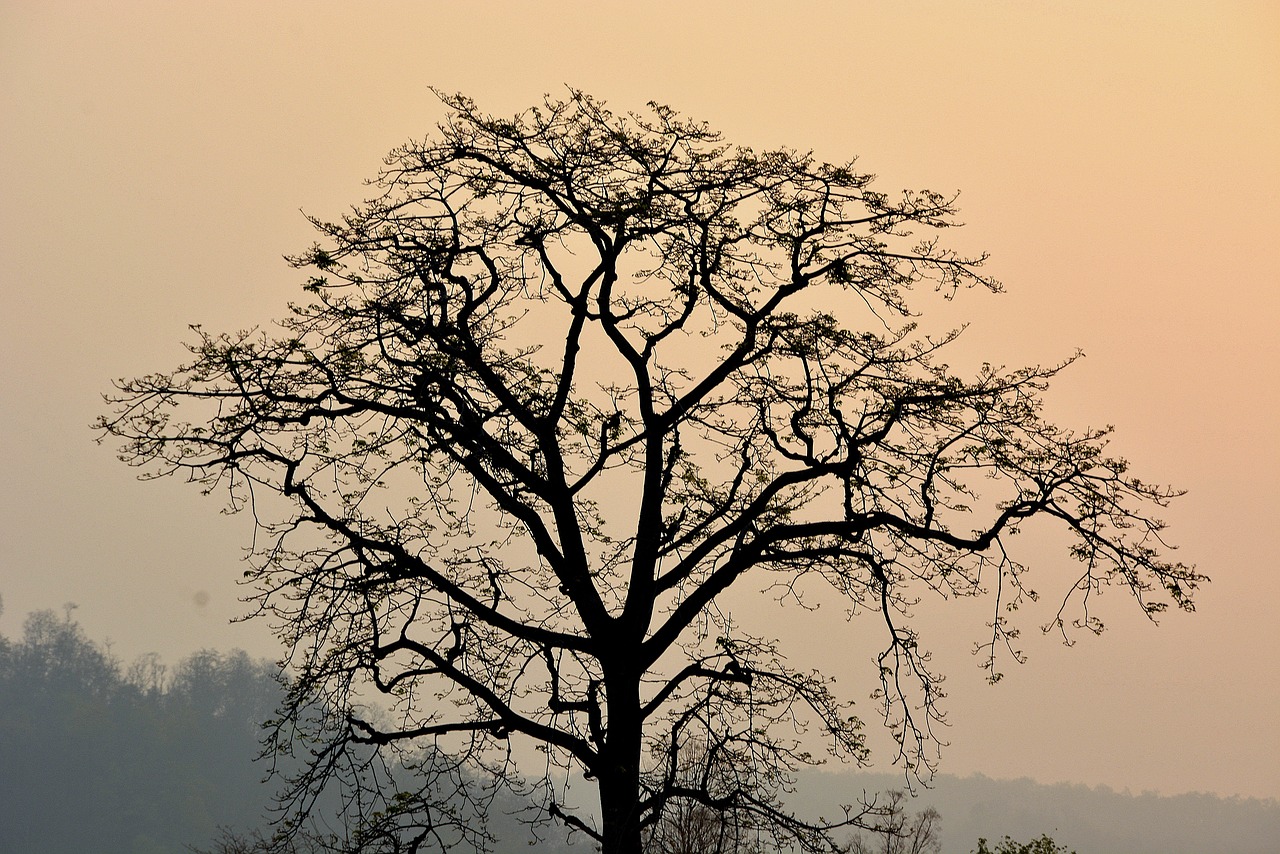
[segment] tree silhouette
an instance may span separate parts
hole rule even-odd
[[[1050,837],[1046,833],[1027,843],[1018,843],[1007,835],[995,849],[988,849],[986,838],[980,838],[978,847],[973,854],[1076,854],[1064,846],[1060,846]]]
[[[318,789],[345,778],[370,851],[448,847],[463,841],[496,789],[524,785],[513,769],[526,744],[538,748],[531,820],[552,818],[595,839],[607,854],[634,853],[673,801],[748,817],[765,841],[819,851],[860,818],[855,806],[829,822],[796,819],[776,799],[794,770],[828,755],[861,762],[867,754],[860,722],[823,674],[789,665],[773,641],[742,629],[722,602],[743,581],[797,597],[819,585],[885,621],[877,697],[909,767],[927,765],[940,690],[905,611],[920,590],[993,597],[988,666],[1015,635],[1006,607],[1031,594],[1009,542],[1026,518],[1053,517],[1069,529],[1082,570],[1055,623],[1101,628],[1086,610],[1090,591],[1114,582],[1129,588],[1149,615],[1172,603],[1187,610],[1200,575],[1167,559],[1153,512],[1175,493],[1134,478],[1106,452],[1107,430],[1065,431],[1041,419],[1040,394],[1059,368],[983,369],[963,380],[936,357],[959,333],[929,338],[912,325],[907,293],[924,282],[948,295],[970,286],[999,290],[980,263],[942,247],[934,232],[954,224],[954,199],[928,190],[893,196],[872,189],[872,175],[788,150],[761,152],[727,145],[708,127],[655,104],[644,114],[617,115],[578,91],[510,119],[489,117],[462,95],[442,98],[451,111],[437,138],[393,150],[369,200],[336,222],[313,220],[324,241],[292,261],[312,271],[304,301],[271,333],[210,334],[197,327],[191,361],[175,371],[121,381],[99,428],[124,441],[122,457],[152,477],[180,474],[253,514],[260,529],[247,575],[287,647],[296,682],[275,733],[282,750],[304,738],[315,754],[290,803],[303,812]],[[578,770],[599,788],[599,825],[565,803],[562,779]],[[421,768],[420,787],[386,786],[362,745]],[[691,742],[732,772],[690,781],[677,759]]]
[[[877,812],[877,821],[869,834],[865,835],[860,832],[854,836],[846,850],[847,854],[938,854],[941,850],[941,816],[935,808],[928,807],[914,814],[908,813],[906,807],[910,794],[902,790],[893,790],[884,794],[884,800]]]

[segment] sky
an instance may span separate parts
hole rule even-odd
[[[1120,590],[1103,597],[1100,614],[1109,630],[1070,647],[1031,631],[1023,645],[1031,660],[988,687],[969,652],[984,617],[967,604],[925,605],[918,616],[950,693],[941,771],[1109,786],[1118,790],[1280,797],[1280,564],[1273,545],[1280,466],[1280,260],[1280,5],[1264,2],[881,3],[823,2],[484,3],[0,2],[0,444],[5,488],[0,493],[0,634],[18,634],[25,612],[71,603],[90,637],[108,639],[122,660],[153,650],[172,660],[206,646],[276,656],[268,626],[235,621],[249,520],[219,514],[220,503],[179,482],[140,483],[89,430],[112,379],[174,367],[193,322],[217,331],[271,324],[300,293],[301,277],[281,260],[314,240],[302,212],[331,218],[362,199],[387,150],[430,134],[444,112],[429,87],[467,93],[493,114],[511,114],[572,85],[627,111],[654,99],[714,125],[734,144],[794,147],[880,175],[879,189],[959,190],[964,228],[945,235],[953,247],[991,252],[988,270],[1006,284],[1007,294],[966,293],[946,307],[941,322],[971,324],[952,363],[1050,364],[1081,350],[1087,355],[1051,388],[1048,415],[1072,426],[1115,424],[1114,447],[1141,477],[1188,490],[1164,515],[1181,557],[1212,577],[1195,614],[1168,614],[1155,628]],[[866,630],[837,621],[819,633],[782,611],[776,622],[797,663],[818,662],[874,717]],[[1041,590],[1070,582],[1070,566],[1046,549]],[[1047,594],[1026,623],[1050,619],[1055,598]]]

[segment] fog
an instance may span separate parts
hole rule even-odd
[[[513,112],[570,83],[626,111],[654,98],[720,128],[732,143],[797,147],[880,174],[883,188],[960,189],[964,228],[948,236],[956,248],[991,251],[990,271],[1007,284],[1007,295],[962,294],[938,321],[972,323],[958,358],[1007,364],[1056,362],[1080,348],[1088,355],[1051,389],[1051,417],[1076,425],[1115,423],[1115,447],[1143,477],[1189,490],[1165,515],[1180,556],[1212,577],[1194,615],[1170,614],[1157,629],[1120,593],[1099,602],[1108,632],[1065,649],[1054,637],[1028,637],[1030,663],[988,688],[968,651],[983,629],[981,612],[924,606],[919,617],[949,690],[944,773],[1173,793],[1280,797],[1280,683],[1271,489],[1280,476],[1275,365],[1280,359],[1280,280],[1271,247],[1280,228],[1280,12],[1270,3],[803,5],[651,3],[637,9],[571,2],[530,5],[305,4],[31,3],[0,3],[0,289],[1,439],[5,451],[0,632],[16,638],[22,614],[75,601],[89,637],[108,640],[124,662],[153,649],[172,662],[206,647],[279,655],[267,625],[240,622],[239,560],[251,526],[178,482],[140,484],[88,430],[112,378],[172,367],[194,322],[216,331],[270,324],[298,294],[299,276],[280,259],[313,241],[302,211],[333,217],[361,198],[388,148],[428,133],[443,113],[427,86],[464,91],[493,113]],[[773,618],[800,660],[830,669],[866,711],[874,649],[833,610],[811,625],[790,611]],[[1046,550],[1044,608],[1027,616],[1029,627],[1048,619],[1069,576]],[[891,751],[877,751],[877,769],[890,773]]]

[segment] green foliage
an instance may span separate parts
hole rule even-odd
[[[978,848],[973,854],[1076,854],[1063,846],[1059,846],[1048,834],[1043,834],[1038,838],[1026,843],[1018,843],[1006,835],[995,849],[988,848],[986,838],[980,838]]]

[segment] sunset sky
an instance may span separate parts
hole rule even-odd
[[[140,483],[89,430],[112,379],[174,367],[192,323],[217,331],[270,324],[300,292],[301,277],[281,260],[314,240],[302,211],[332,218],[360,200],[390,147],[431,133],[444,111],[428,87],[467,93],[491,113],[510,114],[572,85],[625,112],[653,99],[709,122],[735,144],[803,149],[880,175],[879,189],[959,190],[964,228],[944,235],[954,247],[987,251],[1007,294],[962,293],[942,322],[971,324],[952,363],[1049,363],[1086,353],[1050,390],[1050,417],[1075,426],[1115,424],[1115,448],[1141,476],[1189,491],[1165,515],[1180,557],[1212,577],[1195,615],[1169,614],[1154,628],[1120,590],[1102,597],[1099,613],[1109,629],[1070,648],[1030,630],[1023,646],[1031,661],[989,688],[968,649],[983,631],[983,613],[967,604],[922,608],[920,625],[948,682],[950,723],[941,771],[1107,785],[1118,790],[1280,797],[1280,520],[1280,237],[1280,5],[1272,2],[872,3],[838,2],[470,3],[0,2],[0,434],[5,488],[0,496],[0,634],[17,635],[25,612],[72,603],[91,638],[109,638],[122,660],[154,649],[171,661],[204,646],[276,655],[266,625],[234,623],[248,520],[219,515],[220,503],[179,482]],[[793,663],[830,667],[869,720],[874,672],[861,628],[815,640],[782,610],[777,633],[792,639]],[[1049,619],[1072,577],[1065,557],[1046,550],[1036,585],[1046,596],[1025,619],[1028,629]]]

